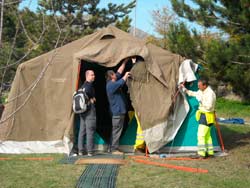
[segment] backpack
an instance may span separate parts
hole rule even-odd
[[[73,109],[74,113],[79,114],[84,112],[87,111],[89,103],[89,99],[86,93],[85,88],[79,88],[78,90],[74,92],[73,97]]]

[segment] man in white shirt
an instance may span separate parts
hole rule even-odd
[[[187,90],[184,85],[182,83],[182,87],[185,87],[184,91],[190,96],[196,97],[199,103],[199,107],[196,113],[196,119],[199,123],[198,131],[197,135],[198,143],[197,142],[198,148],[198,154],[195,158],[200,158],[213,157],[214,155],[212,138],[210,133],[211,127],[215,122],[215,116],[214,112],[215,110],[216,96],[214,92],[208,84],[208,80],[206,79],[199,79],[198,84],[199,91],[195,91]]]

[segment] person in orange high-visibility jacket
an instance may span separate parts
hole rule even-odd
[[[201,158],[212,157],[214,156],[213,144],[211,135],[210,130],[211,132],[211,126],[215,124],[215,110],[216,96],[214,92],[208,84],[208,80],[203,78],[204,79],[199,79],[198,84],[199,91],[193,91],[187,90],[184,86],[183,84],[182,87],[184,87],[184,91],[190,96],[196,97],[199,103],[199,107],[196,113],[196,119],[199,123],[198,131],[197,136],[198,141],[197,145],[198,147],[197,158]]]

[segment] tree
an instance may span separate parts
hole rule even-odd
[[[71,29],[70,35],[77,37],[92,33],[95,29],[108,26],[110,24],[115,24],[118,20],[124,18],[126,22],[129,22],[128,18],[123,17],[127,16],[135,6],[135,0],[130,3],[126,5],[123,4],[119,5],[111,3],[108,4],[108,8],[97,8],[101,0],[88,0],[84,1],[80,0],[39,0],[39,7],[40,5],[39,11],[43,11],[45,13],[50,13],[53,15],[60,15],[60,20],[62,25],[71,25],[70,29]]]
[[[131,19],[129,19],[127,15],[135,5],[135,1],[130,2],[132,3],[118,5],[110,3],[107,8],[98,8],[99,0],[48,0],[40,0],[38,8],[35,13],[27,8],[22,9],[18,9],[19,1],[15,1],[5,0],[4,9],[2,9],[4,14],[1,18],[3,22],[3,27],[1,31],[2,35],[2,45],[0,49],[0,79],[2,83],[7,82],[11,82],[15,74],[16,67],[22,62],[58,47],[95,31],[96,29],[104,27],[110,24],[116,24],[126,31],[130,25]]]
[[[217,79],[232,84],[234,91],[238,94],[242,95],[245,99],[249,99],[250,95],[250,86],[249,82],[250,68],[250,47],[249,43],[250,35],[250,3],[246,0],[229,1],[223,0],[192,0],[195,6],[190,6],[183,0],[171,0],[173,8],[178,15],[189,20],[190,21],[195,22],[207,28],[216,28],[225,33],[223,38],[219,40],[214,40],[206,44],[206,48],[203,55],[212,75]]]
[[[178,24],[170,24],[169,30],[167,34],[167,36],[168,46],[170,50],[183,56],[187,58],[193,59],[195,62],[200,61],[202,60],[202,56],[201,49],[203,48],[203,44],[200,36],[198,35],[196,30],[189,31],[186,25],[182,22]]]
[[[195,22],[208,28],[211,27],[215,27],[220,29],[224,31],[232,36],[236,35],[249,34],[250,32],[250,19],[249,21],[250,13],[250,9],[249,11],[250,4],[248,0],[235,0],[231,1],[223,0],[191,0],[196,6],[193,8],[184,2],[186,0],[171,0],[173,8],[178,15],[182,17],[186,18],[191,21],[195,21]]]
[[[130,27],[132,19],[129,18],[129,16],[125,16],[121,21],[117,20],[115,24],[116,27],[126,32],[129,32]]]
[[[16,15],[18,4],[19,3],[16,4],[12,4],[11,6],[5,5],[1,7],[4,8],[0,11],[3,11],[3,17],[1,17],[1,21],[3,22],[3,27],[1,28],[2,40],[1,38],[0,57],[0,97],[2,94],[2,87],[3,83],[11,81],[12,78],[15,73],[15,67],[11,67],[5,68],[8,62],[10,64],[16,61],[16,57],[11,57],[11,53],[16,55],[20,49],[19,46],[18,46],[13,49],[12,49],[14,45],[12,44],[16,43],[16,37],[18,33],[19,28],[17,14]],[[20,36],[20,38],[20,44],[22,41]],[[9,1],[5,1],[6,4]]]
[[[176,19],[176,15],[170,11],[167,7],[162,7],[161,9],[153,10],[151,14],[154,22],[153,21],[153,25],[155,29],[155,30],[159,35],[161,39],[160,42],[162,44],[161,47],[165,49],[167,49],[167,34],[169,30],[170,26],[171,23]]]

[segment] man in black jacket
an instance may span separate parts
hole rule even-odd
[[[93,85],[94,79],[95,81],[95,76],[94,71],[88,69],[85,73],[86,82],[85,80],[84,84],[80,87],[85,88],[85,90],[87,95],[90,103],[86,112],[80,114],[80,126],[78,138],[78,147],[79,155],[83,155],[85,154],[87,148],[87,152],[88,156],[93,156],[94,154],[94,134],[96,130],[96,111],[95,104],[96,100],[95,95],[95,91]],[[84,143],[83,141],[86,134],[86,148],[85,150]]]

